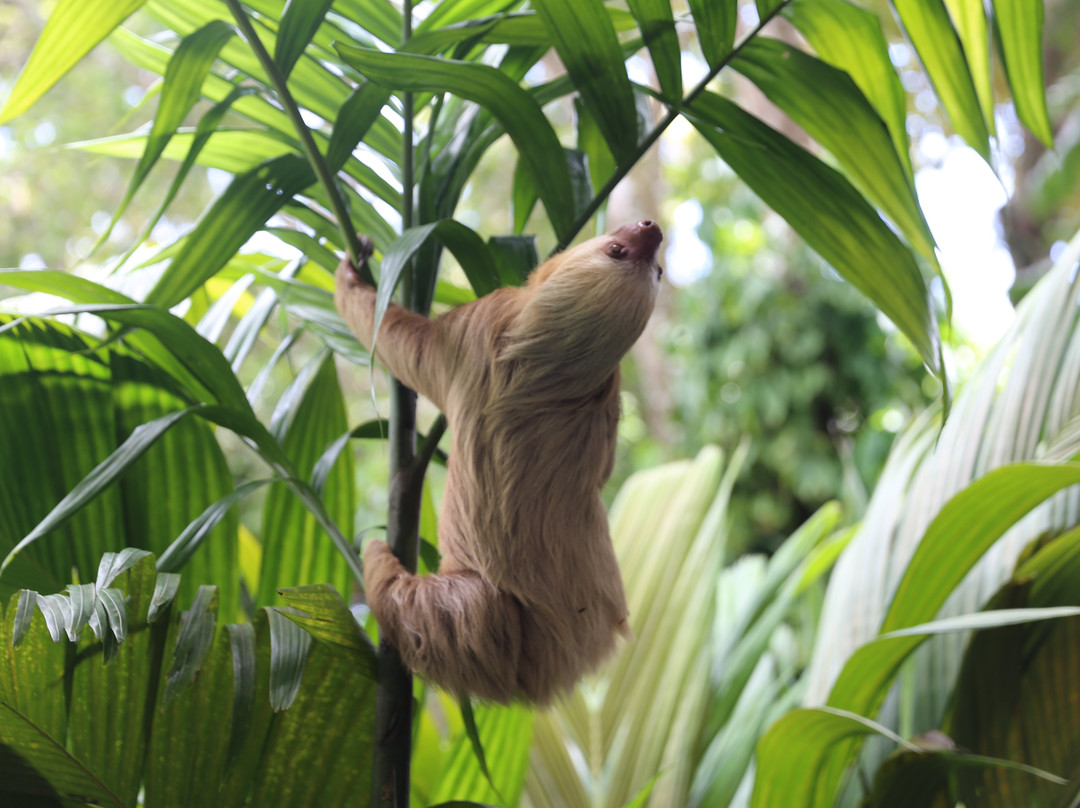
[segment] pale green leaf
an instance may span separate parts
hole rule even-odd
[[[0,110],[0,124],[23,113],[103,39],[130,15],[144,4],[147,0],[60,0],[52,11],[44,29],[4,106]]]

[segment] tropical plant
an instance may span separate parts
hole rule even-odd
[[[39,420],[43,410],[5,426],[19,445],[41,454],[52,487],[37,491],[2,540],[9,551],[0,578],[10,588],[54,589],[69,564],[78,584],[91,579],[99,551],[133,542],[173,549],[172,563],[201,563],[230,594],[222,600],[265,606],[283,583],[330,579],[348,596],[360,569],[352,543],[348,438],[378,434],[381,424],[347,430],[336,372],[325,351],[365,361],[335,314],[328,289],[339,251],[358,257],[357,229],[374,239],[382,305],[400,284],[403,303],[418,311],[454,304],[520,279],[538,256],[534,240],[521,234],[540,200],[556,247],[565,246],[593,221],[620,180],[676,119],[688,120],[733,170],[899,327],[930,366],[940,369],[937,327],[919,261],[936,270],[933,242],[915,199],[904,119],[904,96],[876,16],[842,0],[760,0],[755,27],[736,44],[737,3],[692,2],[678,20],[667,2],[632,0],[629,13],[596,0],[442,0],[420,17],[385,0],[301,2],[216,0],[60,0],[0,114],[0,122],[24,112],[106,35],[132,63],[163,77],[151,130],[103,140],[86,148],[139,159],[122,211],[162,156],[181,165],[132,249],[142,242],[196,162],[230,171],[235,177],[191,231],[148,258],[124,253],[106,285],[60,272],[6,272],[3,283],[72,301],[49,315],[95,315],[106,322],[101,338],[70,332],[72,379],[61,369],[48,380],[58,395],[99,387],[86,413],[101,420],[76,424],[82,400]],[[958,132],[988,158],[992,102],[985,17],[976,9],[954,25],[943,7],[903,2],[896,8]],[[65,537],[52,532],[88,502],[125,515],[111,487],[162,436],[181,423],[195,423],[205,467],[215,469],[193,518],[184,499],[157,525],[89,520]],[[387,433],[391,460],[387,538],[410,567],[416,567],[426,467],[443,431],[438,420],[417,450],[414,396],[393,383]],[[389,646],[380,652],[373,749],[372,803],[404,805],[408,798],[413,686]],[[997,0],[1005,65],[1020,117],[1041,139],[1050,140],[1040,71],[1039,20],[1021,0]],[[505,133],[519,155],[510,195],[513,233],[485,239],[453,218],[476,165]],[[755,83],[832,155],[833,168],[712,89],[712,81],[729,65]],[[219,541],[205,538],[234,502],[262,485],[269,490],[258,550],[260,564],[245,563],[228,520]],[[264,471],[231,491],[205,435],[223,425],[254,450]],[[266,426],[251,403],[280,359],[294,355],[303,361]],[[300,250],[303,258],[288,263],[237,252],[262,230]],[[678,27],[692,27],[706,67],[692,89],[684,86]],[[760,33],[781,14],[802,32],[818,56]],[[117,27],[140,7],[166,29],[165,36],[144,38]],[[443,246],[457,257],[472,290],[437,279]],[[631,81],[626,60],[648,52],[658,87]],[[131,473],[131,498],[146,484],[153,500],[169,489],[169,479]],[[148,383],[113,388],[130,356]],[[56,425],[88,448],[77,453],[50,442]],[[37,373],[30,339],[21,366],[32,390]],[[190,472],[178,447],[169,451],[167,469]],[[253,370],[253,345],[266,338],[271,353]],[[555,76],[543,58],[553,48],[567,73]],[[574,127],[558,126],[573,99]],[[190,299],[187,322],[169,311]],[[143,401],[150,419],[131,429]],[[236,565],[253,572],[239,588]],[[35,324],[15,321],[8,334]],[[158,512],[142,505],[147,524]],[[245,391],[238,374],[255,378]]]
[[[755,805],[794,804],[834,804],[846,789],[848,801],[857,799],[861,780],[842,776],[859,757],[858,737],[879,732],[896,741],[944,729],[935,742],[941,758],[914,768],[892,762],[878,770],[879,777],[908,778],[928,799],[961,798],[966,805],[1065,805],[1079,793],[1075,779],[1080,748],[1075,678],[1077,620],[1052,628],[1022,621],[1074,615],[1080,576],[1076,563],[1080,468],[1077,464],[1080,374],[1076,268],[1080,255],[1078,235],[1054,268],[1021,302],[1015,324],[960,392],[947,422],[928,416],[913,424],[898,444],[869,505],[865,521],[843,555],[830,582],[808,684],[807,703],[825,707],[794,712],[777,723],[761,743]],[[1012,770],[1000,763],[984,771],[958,751],[961,746],[969,756],[1003,759],[1063,776],[1071,783]],[[879,746],[863,760],[873,769],[885,752]],[[968,644],[969,629],[1013,626],[979,635]],[[882,801],[887,788],[879,785],[875,804],[902,804]]]

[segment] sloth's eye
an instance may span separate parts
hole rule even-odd
[[[616,242],[611,242],[606,250],[611,257],[620,259],[626,256],[626,248],[622,245]]]

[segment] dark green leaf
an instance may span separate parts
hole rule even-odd
[[[275,711],[287,710],[292,704],[300,690],[305,665],[312,642],[312,636],[306,631],[283,616],[278,609],[265,609],[269,619],[271,647],[270,672],[270,697],[272,706]]]
[[[288,76],[322,22],[327,12],[333,4],[333,0],[288,0],[282,13],[275,42],[274,59],[283,75]]]
[[[588,155],[588,168],[594,190],[601,188],[615,172],[616,166],[615,160],[592,115],[578,97],[574,101],[577,124],[577,148]],[[521,227],[515,227],[516,232],[520,232]]]
[[[175,647],[164,693],[164,698],[166,702],[179,696],[181,692],[193,681],[209,652],[213,641],[217,607],[217,592],[215,586],[199,586],[197,597],[190,609],[181,614]]]
[[[10,805],[43,806],[70,804],[85,804],[126,807],[119,797],[111,792],[108,787],[93,776],[80,761],[65,750],[62,737],[51,736],[9,704],[0,701],[0,760],[4,765],[5,779],[3,792],[6,798],[14,800]],[[61,803],[60,793],[71,802]],[[47,801],[51,795],[56,802]]]
[[[674,22],[671,5],[667,0],[629,0],[629,7],[639,25],[643,39],[649,50],[653,64],[663,95],[671,101],[682,101],[682,81],[681,50]],[[736,4],[730,3],[733,10]]]
[[[0,574],[19,553],[62,523],[113,482],[139,459],[162,434],[182,418],[194,412],[197,408],[188,408],[162,417],[138,427],[118,449],[92,471],[56,505],[43,520],[8,553],[0,567]]]
[[[762,199],[785,218],[791,226],[845,278],[865,294],[908,336],[930,368],[938,367],[938,327],[930,309],[927,289],[913,257],[867,202],[840,174],[731,102],[712,93],[703,93],[692,105],[692,122],[723,158]]]
[[[343,59],[370,79],[393,89],[416,92],[450,92],[479,104],[491,112],[514,142],[533,175],[555,230],[560,237],[568,237],[573,218],[565,200],[572,198],[570,179],[561,156],[562,148],[536,101],[513,81],[497,69],[484,65],[400,53],[392,54],[340,45],[338,49]]]
[[[158,568],[163,574],[180,570],[235,504],[251,493],[269,483],[281,482],[282,478],[266,478],[247,482],[212,504],[185,527],[183,531],[161,555],[158,560]]]
[[[23,113],[92,49],[125,19],[144,4],[147,0],[60,0],[53,9],[28,61],[0,111],[0,124]]]
[[[502,285],[519,286],[524,283],[528,275],[539,263],[539,257],[535,236],[492,236],[488,242],[488,248],[495,261]]]
[[[714,68],[731,50],[735,39],[738,4],[736,0],[687,0],[692,13],[702,51],[708,65]]]
[[[327,162],[331,169],[337,171],[343,165],[380,115],[389,97],[388,91],[372,82],[364,82],[353,91],[343,105],[336,119],[327,151]]]
[[[243,624],[229,624],[228,630],[233,666],[233,713],[226,764],[226,769],[231,771],[251,733],[257,686],[257,664],[255,627],[250,623]]]
[[[589,108],[618,162],[623,163],[635,158],[638,136],[634,97],[623,60],[623,56],[613,25],[600,0],[536,0],[534,4],[568,73],[585,104]]]

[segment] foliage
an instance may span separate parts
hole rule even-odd
[[[711,442],[730,448],[749,436],[751,454],[735,488],[732,505],[734,555],[746,546],[773,549],[826,501],[841,492],[847,513],[858,517],[885,461],[896,428],[928,401],[919,382],[931,385],[916,356],[880,325],[867,303],[800,245],[767,236],[768,224],[756,221],[766,212],[737,190],[727,195],[723,205],[698,182],[703,216],[697,232],[723,264],[675,297],[668,335],[673,415],[682,432],[677,445],[683,452]]]
[[[219,583],[254,618],[259,649],[259,610],[283,583],[327,579],[347,591],[360,571],[352,542],[347,422],[336,370],[325,351],[365,362],[333,309],[329,279],[341,251],[358,258],[357,229],[373,238],[384,306],[400,277],[404,303],[423,313],[520,278],[539,251],[521,231],[539,200],[551,227],[544,238],[563,247],[587,227],[623,176],[677,119],[690,124],[739,177],[897,326],[928,366],[941,373],[937,323],[922,270],[937,271],[933,245],[914,196],[901,89],[876,17],[844,0],[762,0],[755,6],[761,22],[735,43],[737,4],[692,1],[678,25],[693,28],[706,66],[698,85],[684,87],[676,21],[669,3],[633,0],[629,13],[594,0],[442,1],[417,20],[385,0],[339,0],[335,3],[217,0],[60,0],[0,113],[1,122],[23,113],[106,35],[130,63],[163,77],[152,127],[83,145],[89,151],[139,159],[128,196],[146,191],[150,169],[162,160],[183,161],[150,220],[166,211],[196,163],[234,175],[191,231],[165,245],[145,241],[149,225],[113,263],[106,285],[58,272],[4,273],[3,284],[72,301],[48,316],[78,315],[80,328],[64,335],[72,347],[20,362],[16,339],[3,372],[22,376],[17,395],[33,390],[39,371],[51,375],[46,400],[91,420],[74,426],[27,408],[5,433],[23,452],[49,447],[55,425],[78,449],[41,451],[42,473],[60,478],[22,495],[31,506],[3,537],[9,549],[0,578],[11,589],[56,588],[68,562],[78,578],[56,610],[87,604],[94,557],[132,541],[152,546],[177,565],[212,545],[224,560]],[[362,704],[372,671],[353,667],[348,681],[328,672],[335,696],[308,692],[313,709],[354,698],[332,723],[298,714],[274,724],[250,770],[277,764],[277,743],[291,751],[291,765],[317,758],[330,723],[356,744],[350,777],[319,773],[315,787],[363,786],[373,749],[372,803],[407,801],[411,687],[404,671],[381,676],[374,729]],[[897,10],[957,131],[989,158],[988,43],[965,16],[962,41],[943,7],[897,1]],[[641,741],[640,802],[648,793],[714,795],[743,776],[739,765],[721,782],[688,767],[698,752],[708,761],[758,730],[733,703],[703,715],[713,681],[683,683],[692,670],[653,658],[665,699],[698,724],[685,739],[669,725],[670,747],[692,753],[664,780],[665,750]],[[416,547],[425,467],[442,429],[414,460],[412,399],[395,385],[389,432],[395,481],[387,531],[404,556]],[[506,134],[518,156],[509,197],[514,231],[495,242],[450,222],[480,160]],[[1036,135],[1048,141],[1037,27],[1024,0],[996,0],[997,16],[1022,22],[999,30],[1009,83],[1021,117]],[[230,491],[227,479],[206,480],[208,505],[196,515],[178,509],[156,522],[152,503],[220,461],[211,444],[229,431],[240,437],[257,472]],[[772,595],[795,595],[767,572],[749,617],[742,668],[712,672],[787,693],[788,673],[772,678],[764,648],[788,610],[765,608]],[[716,91],[711,81],[729,66],[748,78],[830,153],[823,160]],[[181,446],[166,447],[165,473],[128,480],[137,462],[181,424],[196,424],[205,464],[188,463]],[[203,642],[214,660],[228,660],[228,637],[209,634],[213,597],[193,575],[196,609],[168,629]],[[257,549],[227,522],[213,545],[206,538],[237,500],[260,487],[267,495]],[[198,782],[165,753],[147,755],[146,800],[192,785]],[[152,751],[158,725],[191,741],[200,723],[178,708],[160,721],[136,723],[131,736]],[[269,420],[258,415],[259,391],[284,359],[295,361]],[[817,55],[761,35],[761,28],[780,14],[801,30]],[[262,233],[300,250],[289,263],[240,249]],[[210,662],[194,684],[226,702],[227,662]],[[468,289],[438,279],[443,245],[467,268]],[[115,26],[140,7],[166,32],[148,38]],[[109,387],[130,357],[149,383],[122,396]],[[257,785],[288,801],[293,769],[260,773]],[[660,89],[632,80],[626,59],[648,52]],[[476,724],[489,745],[501,726],[518,741],[525,725],[480,715]],[[88,688],[63,708],[92,714],[103,704]],[[106,518],[54,534],[85,507],[100,508]],[[689,637],[703,628],[677,610],[660,613]],[[146,518],[126,523],[115,483]],[[306,640],[300,640],[277,661],[298,668]],[[700,592],[685,595],[709,617],[710,579]],[[618,714],[636,734],[651,732],[642,715]],[[133,800],[138,771],[128,766],[122,799]],[[555,76],[540,61],[553,49],[566,72]],[[289,703],[291,688],[267,686],[276,706]],[[717,550],[705,538],[693,547],[716,566]],[[169,687],[147,667],[146,693]],[[759,695],[748,683],[720,693]],[[238,589],[233,558],[245,574],[246,590]],[[117,606],[106,585],[95,602]],[[214,757],[214,780],[232,777]],[[557,124],[573,102],[573,126]],[[385,741],[405,738],[393,759]],[[49,720],[65,721],[54,697]],[[30,752],[20,735],[4,745]],[[53,759],[30,766],[49,776]],[[382,698],[391,688],[404,698],[396,704]],[[5,467],[5,487],[21,473]],[[468,766],[456,751],[448,767]],[[473,770],[453,782],[478,782]]]
[[[1058,264],[1022,302],[1015,325],[957,397],[953,414],[938,433],[933,419],[918,421],[899,442],[869,506],[865,522],[840,561],[830,584],[809,679],[808,702],[878,720],[907,737],[941,728],[970,750],[1071,776],[1075,743],[1068,714],[1047,722],[1039,744],[1025,746],[1018,741],[1032,733],[1031,718],[998,701],[990,710],[986,692],[998,692],[1010,679],[1023,692],[1022,682],[1061,681],[1040,694],[1026,692],[1028,710],[1035,713],[1070,700],[1071,626],[1052,630],[1022,625],[981,636],[966,649],[965,628],[1013,625],[1004,608],[1018,605],[1048,607],[1076,605],[1075,530],[1055,538],[1079,522],[1076,505],[1080,468],[1076,463],[1078,398],[1076,265],[1080,248],[1078,236]],[[785,776],[781,791],[770,786],[779,771],[787,772],[800,747],[786,745],[805,714],[794,713],[777,723],[762,742],[756,805],[770,805],[810,793],[830,804],[843,792],[843,773],[857,759],[860,745],[837,735],[797,777]],[[997,789],[1028,795],[1020,804],[1056,804],[1066,793],[1005,772],[970,772],[958,777],[960,793],[979,804]],[[1022,647],[1020,668],[982,668],[975,679],[972,665]],[[1037,538],[1046,544],[1012,575],[1014,564]],[[898,676],[906,684],[885,701]],[[856,798],[856,781],[849,781],[847,800]],[[995,611],[960,617],[984,606]],[[881,754],[872,750],[867,762],[874,764]],[[924,625],[939,615],[938,627]]]
[[[337,594],[327,586],[286,592],[287,599],[321,621],[314,631],[317,641],[276,610],[260,610],[249,624],[219,624],[216,588],[205,586],[186,612],[176,606],[176,575],[155,572],[154,556],[138,550],[104,555],[95,583],[68,586],[68,595],[42,595],[26,590],[11,598],[0,619],[0,755],[5,773],[2,791],[12,804],[137,806],[284,805],[345,804],[367,789],[370,771],[355,762],[371,754],[375,651]],[[313,725],[318,727],[319,744],[308,743]]]

